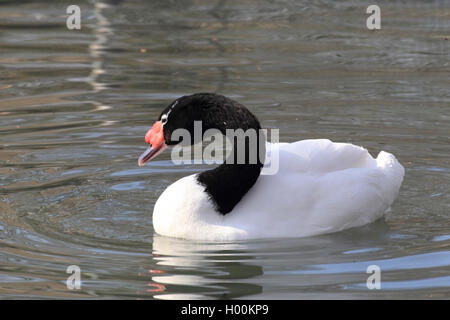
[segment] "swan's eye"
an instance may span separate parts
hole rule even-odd
[[[161,120],[162,124],[165,124],[167,122],[168,118],[169,117],[165,114],[161,116]]]

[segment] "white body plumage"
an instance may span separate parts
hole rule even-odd
[[[253,186],[229,214],[223,215],[214,210],[213,204],[204,191],[204,187],[197,182],[196,175],[191,175],[178,180],[167,188],[155,203],[153,214],[153,223],[155,231],[162,235],[188,239],[215,241],[225,241],[245,239],[287,237],[302,237],[334,232],[367,224],[381,218],[396,198],[404,176],[404,169],[393,155],[382,151],[375,160],[366,149],[347,143],[336,143],[323,139],[299,141],[292,143],[267,144],[267,152],[279,152],[279,169],[276,175],[261,175]]]

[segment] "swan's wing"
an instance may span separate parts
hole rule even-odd
[[[279,171],[304,172],[313,172],[322,173],[343,170],[350,168],[371,168],[376,167],[376,162],[366,149],[361,147],[346,143],[335,143],[326,139],[313,139],[309,140],[304,140],[292,143],[284,143],[272,144],[268,143],[267,148],[267,152],[269,159],[273,159],[274,154],[278,152],[279,162]]]
[[[307,153],[307,146],[301,149],[303,153],[298,154],[286,151],[283,145],[279,146],[282,161],[296,169],[289,171],[283,166],[278,174],[261,176],[246,196],[235,208],[234,215],[230,216],[230,223],[237,228],[243,228],[255,237],[284,237],[307,236],[338,231],[370,223],[381,217],[393,202],[398,193],[404,174],[404,170],[393,155],[381,151],[377,159],[367,160],[367,151],[358,147],[352,148],[337,146],[336,154],[330,151],[328,143],[324,143],[325,148],[318,148],[318,152]],[[334,164],[321,159],[320,156],[327,156],[336,161],[345,161],[349,156],[350,160],[359,165],[367,161],[370,165],[342,169],[345,165],[335,166],[336,170],[329,170]],[[323,168],[329,171],[316,171]],[[314,163],[315,158],[319,164]]]

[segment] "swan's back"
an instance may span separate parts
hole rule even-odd
[[[247,213],[248,218],[254,223],[247,222],[251,233],[255,233],[255,237],[290,237],[307,236],[343,230],[352,227],[360,226],[374,221],[381,217],[393,202],[397,195],[404,175],[404,169],[391,154],[382,151],[375,160],[364,148],[345,143],[335,143],[325,139],[305,140],[292,143],[273,144],[269,147],[272,152],[279,150],[280,165],[278,174],[272,175],[262,175],[249,193],[247,199],[236,206],[234,217],[242,225],[239,215]],[[265,230],[261,225],[268,225]]]
[[[293,172],[307,172],[324,173],[352,168],[367,168],[376,166],[376,160],[372,158],[366,149],[347,143],[334,143],[327,139],[313,139],[309,140],[305,140],[289,143],[267,144],[267,149],[271,152],[279,152],[280,165],[279,167],[280,171]]]

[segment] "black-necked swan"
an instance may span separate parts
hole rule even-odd
[[[156,232],[161,235],[188,239],[222,241],[245,239],[286,237],[302,237],[334,232],[367,224],[381,218],[390,207],[398,193],[404,176],[404,169],[392,154],[382,151],[375,160],[366,149],[347,143],[335,143],[325,139],[312,139],[288,143],[265,144],[266,152],[279,152],[279,168],[276,174],[265,175],[261,173],[264,159],[251,162],[246,160],[243,164],[224,163],[213,169],[187,176],[171,184],[160,196],[154,206],[153,215],[153,225]],[[169,146],[178,144],[179,140],[171,140],[172,133],[177,129],[186,129],[194,136],[194,121],[201,121],[203,133],[209,129],[217,129],[224,134],[227,129],[261,129],[260,122],[244,105],[222,95],[211,93],[198,93],[178,98],[168,105],[144,137],[150,147],[139,157],[138,164],[142,166]]]

